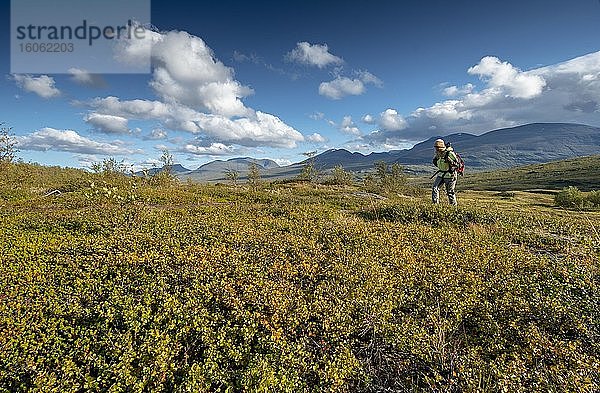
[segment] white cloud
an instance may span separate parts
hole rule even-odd
[[[122,63],[127,64],[135,68],[139,68],[140,65],[146,65],[151,58],[154,45],[162,41],[164,37],[160,32],[149,29],[144,29],[144,37],[141,39],[135,39],[115,40],[116,44],[113,55],[116,60]]]
[[[102,158],[100,156],[93,154],[76,154],[74,155],[78,162],[80,167],[87,168],[91,169],[92,165],[94,164],[102,161]]]
[[[161,100],[134,100],[122,101],[116,97],[97,98],[88,104],[98,114],[124,117],[129,120],[158,120],[161,126],[171,130],[184,131],[202,135],[214,143],[235,144],[246,146],[295,147],[296,143],[304,140],[302,134],[282,121],[277,116],[246,107],[241,100],[254,92],[234,79],[234,71],[218,60],[203,40],[184,32],[150,33],[148,40],[153,43],[152,52],[154,71],[150,85]],[[134,58],[145,50],[144,45],[135,40],[131,40],[134,47],[125,46],[121,51],[121,56]]]
[[[557,64],[530,71],[532,74],[544,76],[549,74],[556,75],[566,75],[573,74],[577,75],[584,80],[590,80],[589,75],[593,75],[596,77],[590,78],[595,80],[600,73],[600,52],[595,52],[582,56]]]
[[[352,120],[352,116],[344,116],[342,121],[340,124],[339,130],[345,134],[356,136],[360,136],[362,134],[360,130],[355,124]]]
[[[152,46],[152,57],[155,63],[153,78],[150,84],[157,94],[166,102],[175,102],[195,109],[225,116],[247,116],[252,114],[252,110],[246,108],[241,99],[254,93],[249,87],[244,86],[233,78],[234,73],[232,68],[226,66],[215,57],[212,51],[201,38],[182,32],[168,32],[161,35],[161,39]]]
[[[257,110],[255,119],[242,118],[233,120],[218,116],[202,116],[195,122],[201,131],[216,139],[227,142],[240,144],[246,146],[253,146],[268,145],[274,147],[292,148],[296,146],[296,142],[304,141],[304,137],[297,131],[283,122],[277,117]]]
[[[456,98],[435,103],[428,107],[418,108],[405,118],[406,127],[400,131],[386,130],[382,129],[365,137],[369,141],[380,146],[384,143],[392,144],[404,141],[420,141],[432,136],[448,134],[455,132],[467,132],[479,134],[495,129],[536,122],[570,122],[596,125],[600,124],[600,76],[600,52],[596,52],[560,63],[523,72],[509,63],[493,58],[484,58],[475,66],[469,68],[468,73],[480,75],[486,84],[481,90],[468,88],[458,93]]]
[[[85,70],[80,69],[76,68],[70,68],[68,71],[71,76],[72,81],[81,85],[93,87],[102,87],[106,85],[105,81],[103,79],[100,75],[96,74],[92,74]]]
[[[384,112],[380,114],[379,124],[382,129],[386,131],[398,131],[403,129],[407,127],[407,123],[405,119],[400,115],[398,113],[395,109],[389,109],[384,110]]]
[[[472,92],[475,86],[471,83],[467,83],[467,84],[461,87],[454,85],[444,88],[442,92],[445,96],[452,97],[468,94]]]
[[[234,50],[233,57],[233,59],[237,62],[250,62],[254,64],[261,64],[262,60],[256,53],[252,53],[249,55],[247,55],[236,50]]]
[[[352,79],[344,76],[337,75],[332,81],[326,82],[322,82],[319,87],[319,94],[334,100],[338,100],[349,95],[360,95],[366,92],[366,85],[371,84],[381,88],[383,85],[382,81],[368,71],[360,71],[356,72],[357,77]]]
[[[316,112],[312,114],[308,117],[314,120],[323,120],[325,116],[325,114],[321,112]]]
[[[428,108],[418,108],[413,114],[414,117],[426,116],[433,119],[437,119],[445,121],[449,121],[463,119],[468,120],[472,118],[473,114],[473,110],[465,109],[468,107],[462,100],[448,100],[443,102],[434,104],[434,105]],[[472,106],[479,106],[476,104]],[[390,131],[394,131],[391,128]]]
[[[242,118],[232,119],[222,116],[202,113],[186,107],[175,104],[167,104],[157,101],[146,101],[142,100],[122,101],[115,97],[109,97],[102,99],[96,99],[90,104],[100,113],[125,117],[131,119],[158,120],[163,122],[165,126],[171,129],[206,135],[216,142],[235,143],[246,146],[265,146],[290,148],[295,147],[296,143],[304,140],[302,134],[273,115],[259,111],[255,112],[252,118]]]
[[[313,66],[317,66],[319,68],[323,68],[329,65],[338,65],[343,64],[344,60],[330,53],[327,44],[320,45],[318,44],[311,44],[307,42],[299,42],[296,47],[290,52],[285,57],[287,60]]]
[[[372,84],[379,88],[383,87],[383,82],[377,77],[371,73],[365,70],[361,71],[356,72],[360,80],[365,84]]]
[[[149,135],[145,137],[146,139],[157,140],[163,139],[167,138],[168,135],[166,131],[162,129],[158,128],[156,128],[152,130]]]
[[[372,115],[368,114],[367,114],[363,116],[361,120],[365,123],[368,124],[375,124],[376,121],[375,120]]]
[[[337,76],[335,79],[329,82],[322,82],[319,87],[319,94],[331,99],[338,100],[349,95],[362,95],[366,90],[364,84],[360,79],[351,79],[347,77],[343,77]]]
[[[182,107],[157,101],[143,100],[140,99],[121,101],[118,97],[111,96],[103,98],[97,98],[91,101],[89,105],[101,113],[130,118],[149,120],[160,119],[176,115],[178,110],[187,112],[190,115],[196,112],[191,109]]]
[[[73,155],[79,164],[80,167],[92,170],[92,166],[103,161],[107,156],[103,156],[94,154],[81,154],[77,153]],[[124,169],[126,173],[130,173],[132,171],[140,171],[143,167],[141,163],[130,162],[127,158],[117,160],[117,163]],[[155,161],[159,162],[159,160],[150,159],[147,161]]]
[[[146,159],[141,161],[134,164],[133,166],[133,170],[136,171],[141,171],[146,169],[155,168],[160,168],[164,165],[163,164],[160,160],[161,159],[153,158],[148,158]]]
[[[478,75],[482,80],[486,81],[491,88],[497,88],[501,89],[509,96],[514,98],[529,99],[537,96],[541,94],[542,90],[547,84],[543,77],[526,72],[524,72],[507,62],[502,62],[496,57],[488,56],[481,59],[478,64],[468,69],[468,73],[472,75]]]
[[[59,130],[51,128],[43,128],[29,135],[21,136],[17,138],[19,149],[25,150],[42,151],[46,151],[50,150],[86,154],[119,155],[127,155],[140,152],[138,151],[129,149],[116,142],[110,143],[95,141],[84,137],[72,130]]]
[[[186,144],[180,149],[177,151],[202,156],[210,155],[211,156],[230,155],[236,152],[234,146],[228,146],[224,144],[220,143],[212,143],[208,146],[200,146],[190,143]]]
[[[305,138],[307,141],[315,143],[324,143],[326,142],[326,138],[325,138],[321,135],[318,133],[314,133]]]
[[[26,91],[34,93],[43,98],[47,99],[57,97],[61,95],[60,90],[55,87],[55,79],[46,75],[42,75],[38,77],[33,77],[29,75],[14,74],[12,78],[16,81],[17,85]]]
[[[111,115],[107,115],[95,113],[91,113],[84,118],[85,122],[93,126],[97,130],[109,134],[127,134],[131,132],[128,126],[128,120],[123,117]]]

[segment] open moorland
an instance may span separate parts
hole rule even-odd
[[[325,185],[303,182],[245,185],[207,185],[172,181],[167,176],[148,179],[21,164],[3,166],[0,179],[0,391],[221,392],[245,391],[280,392],[338,391],[379,392],[592,392],[600,390],[600,211],[556,208],[552,195],[517,191],[459,191],[459,208],[430,204],[427,190],[375,194],[358,185]]]

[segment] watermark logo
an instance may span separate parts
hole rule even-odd
[[[92,73],[150,73],[150,52],[153,32],[149,29],[150,24],[150,0],[17,0],[11,0],[11,73],[67,73],[72,69],[80,69]]]

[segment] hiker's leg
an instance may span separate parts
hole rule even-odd
[[[457,179],[455,178],[450,178],[445,181],[446,190],[449,202],[451,205],[455,206],[457,205],[457,201],[455,191],[455,187]]]
[[[432,189],[432,202],[435,204],[439,203],[439,189],[443,183],[443,179],[441,177],[437,176],[433,184]]]

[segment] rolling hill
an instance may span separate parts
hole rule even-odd
[[[474,173],[466,176],[461,181],[461,188],[475,190],[494,190],[499,191],[539,189],[550,190],[557,190],[569,186],[577,187],[583,191],[600,190],[600,154],[595,156],[581,157],[542,164],[536,164],[495,171]]]
[[[239,172],[241,178],[244,178],[247,174],[249,166],[253,163],[255,163],[261,173],[264,173],[274,169],[279,168],[279,166],[275,161],[267,159],[257,159],[249,157],[244,157],[240,158],[234,158],[227,160],[218,160],[212,161],[201,166],[195,170],[180,174],[178,177],[185,179],[189,178],[198,181],[213,181],[226,180],[226,172],[231,170]]]
[[[566,123],[534,123],[521,126],[491,131],[478,136],[466,133],[457,133],[441,137],[446,141],[450,142],[466,161],[468,170],[477,172],[495,169],[503,169],[532,164],[537,164],[577,157],[588,156],[600,153],[600,128],[585,125]],[[347,170],[356,171],[372,169],[375,162],[382,160],[391,164],[397,162],[403,165],[409,173],[422,174],[431,168],[430,161],[433,153],[432,148],[434,141],[441,136],[435,136],[414,146],[410,149],[368,154],[351,153],[343,149],[327,150],[314,158],[316,167],[325,171],[341,164]],[[294,165],[301,168],[306,161]]]
[[[180,164],[175,164],[171,166],[171,173],[177,175],[189,172],[190,170],[184,167]],[[164,167],[160,168],[156,167],[155,168],[151,168],[147,170],[147,175],[152,176],[163,171]],[[144,175],[144,171],[139,171],[134,174],[138,176],[142,176]]]
[[[470,168],[479,169],[508,168],[523,165],[541,163],[576,157],[593,155],[600,153],[600,128],[583,125],[566,123],[535,123],[516,127],[501,129],[488,132],[479,136],[468,134],[453,134],[442,138],[447,141],[451,142],[467,163]],[[409,150],[401,151],[395,156],[396,160],[404,164],[418,164],[430,161],[432,154],[432,146],[436,136],[416,145]]]
[[[499,129],[479,135],[464,133],[458,133],[442,136],[445,141],[450,142],[465,160],[468,173],[508,168],[600,154],[600,128],[586,125],[567,123],[534,123],[515,127]],[[433,141],[441,136],[436,136],[417,144],[410,149],[364,154],[343,149],[331,149],[321,153],[313,158],[315,166],[320,172],[327,172],[339,164],[349,171],[356,172],[370,171],[377,161],[402,164],[410,175],[422,175],[432,171],[431,161]],[[209,162],[192,171],[176,171],[177,176],[183,179],[190,178],[197,181],[226,181],[226,171],[234,170],[239,172],[241,181],[246,176],[249,165],[254,162],[258,165],[262,178],[270,180],[292,178],[300,174],[307,160],[286,166],[280,166],[272,160],[244,157]]]

